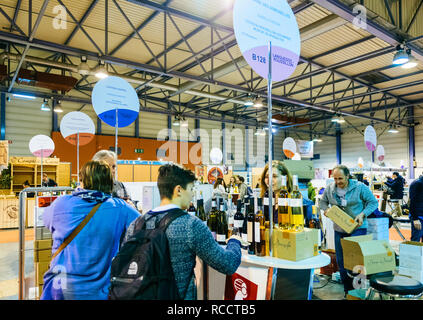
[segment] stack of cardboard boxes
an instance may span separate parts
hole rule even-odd
[[[389,241],[389,218],[369,218],[368,221],[368,225],[367,234],[369,234],[373,236],[373,240],[384,240]]]
[[[41,295],[43,287],[43,277],[47,270],[48,270],[52,255],[52,239],[47,239],[43,240],[34,240],[34,254],[35,276],[35,284],[38,289],[38,293],[37,297],[38,299]]]
[[[423,243],[410,241],[407,241],[400,244],[399,267],[399,274],[402,275],[408,276],[423,283]]]

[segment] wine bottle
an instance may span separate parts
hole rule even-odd
[[[231,197],[231,195],[229,195],[228,202],[227,214],[228,224],[228,231],[227,238],[230,238],[232,235],[234,231],[234,217],[236,210],[234,207]]]
[[[265,248],[265,221],[262,208],[263,206],[263,199],[258,197],[257,202],[258,209],[255,218],[255,237],[256,255],[259,256],[264,256],[266,255]]]
[[[212,200],[212,206],[210,212],[209,211],[208,223],[207,223],[210,230],[213,235],[214,239],[216,239],[217,225],[217,215],[218,211],[216,205],[216,200],[214,197]]]
[[[291,213],[289,203],[289,193],[287,189],[287,178],[286,176],[282,176],[282,187],[279,193],[278,198],[278,223],[280,228],[286,230],[290,229],[290,215]]]
[[[241,199],[238,199],[237,202],[237,209],[234,218],[234,227],[233,234],[240,236],[241,236],[242,232],[242,228],[244,223],[244,216],[242,213],[242,203]]]
[[[216,238],[217,242],[221,245],[225,245],[226,243],[227,231],[228,225],[227,227],[227,222],[225,218],[224,204],[223,199],[221,199],[217,216],[217,229]]]
[[[207,225],[207,217],[204,208],[203,199],[198,199],[197,202],[197,217],[201,220]]]
[[[253,199],[251,196],[249,205],[246,207],[248,208],[247,213],[247,234],[248,236],[247,241],[249,242],[248,253],[252,255],[256,254],[255,253],[255,228],[254,224],[255,224],[254,203],[254,197]]]
[[[304,227],[303,205],[303,201],[302,196],[299,190],[298,183],[298,176],[294,174],[293,179],[293,189],[290,195],[289,202],[291,210],[291,229],[298,232],[303,231]]]

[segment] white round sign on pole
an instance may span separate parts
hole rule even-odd
[[[382,162],[384,160],[385,156],[385,151],[383,146],[382,145],[378,145],[376,151],[376,155],[378,160]]]
[[[294,139],[290,137],[289,137],[285,139],[283,143],[283,151],[286,157],[287,157],[290,159],[292,159],[295,155],[297,152],[297,148],[296,143]]]
[[[364,138],[365,144],[367,149],[372,152],[376,150],[377,140],[377,135],[375,129],[371,126],[367,126],[364,133]]]
[[[96,113],[102,121],[111,126],[120,128],[128,126],[134,122],[138,116],[140,107],[139,99],[135,90],[127,81],[121,78],[113,76],[110,76],[97,82],[92,93],[92,103]]]
[[[223,156],[222,151],[218,148],[212,148],[210,152],[210,160],[211,160],[213,164],[218,164],[222,162]]]
[[[295,153],[295,154],[292,159],[293,160],[301,160],[301,155],[299,153]]]
[[[64,139],[68,142],[74,145],[78,145],[78,132],[79,134],[79,145],[85,145],[89,143],[94,137],[95,133],[95,126],[91,118],[84,113],[75,111],[66,114],[62,119],[60,125],[60,131]]]
[[[358,160],[358,166],[359,168],[363,168],[364,166],[364,161],[362,157],[359,157]]]
[[[269,71],[268,46],[271,42],[272,50],[272,60],[271,67],[272,81],[281,81],[287,79],[295,70],[299,60],[301,45],[300,35],[298,25],[294,13],[286,0],[236,0],[233,11],[233,23],[236,39],[239,47],[245,59],[255,72],[267,80]]]
[[[54,152],[55,146],[53,140],[49,137],[45,135],[36,135],[30,140],[29,145],[30,152],[37,157],[39,157],[43,158],[48,157]]]

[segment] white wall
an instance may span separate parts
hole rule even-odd
[[[318,143],[314,143],[314,154],[320,154],[320,159],[313,160],[314,165],[316,169],[331,169],[337,164],[336,153],[336,138],[334,137],[323,136],[322,139],[323,141]]]

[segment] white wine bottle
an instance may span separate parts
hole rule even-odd
[[[293,189],[290,195],[289,202],[290,207],[291,211],[291,230],[293,231],[300,232],[304,230],[304,226],[303,203],[303,199],[301,194],[299,190],[298,181],[298,176],[294,174],[293,179]]]
[[[290,226],[291,217],[290,219],[291,213],[291,212],[289,204],[289,193],[287,189],[287,176],[282,176],[282,188],[279,193],[278,198],[278,220],[279,228],[286,230],[290,229],[291,225]]]

